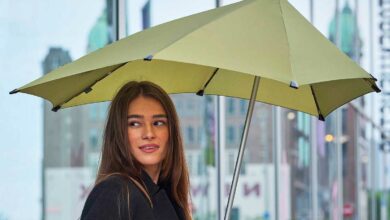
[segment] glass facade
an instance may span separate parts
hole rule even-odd
[[[388,191],[390,184],[389,160],[385,150],[385,120],[378,115],[386,115],[387,97],[379,101],[374,94],[357,99],[335,111],[322,122],[306,114],[261,103],[256,103],[247,142],[231,216],[232,220],[311,219],[326,220],[351,219],[390,219],[390,199]],[[0,102],[1,121],[12,129],[3,127],[0,138],[7,140],[1,147],[0,164],[6,174],[0,189],[0,198],[0,220],[23,219],[77,219],[94,182],[100,158],[102,135],[107,114],[108,102],[76,107],[53,112],[51,103],[38,101],[36,97],[21,98],[15,103],[16,96],[11,97],[0,95],[5,102]],[[3,94],[54,69],[115,41],[117,27],[114,21],[116,0],[60,1],[41,1],[24,5],[6,0],[0,3],[0,32],[0,53],[4,74],[0,75],[0,90]],[[199,96],[192,94],[177,94],[171,95],[179,114],[191,184],[191,207],[194,220],[206,220],[223,219],[248,108],[248,101],[229,97]],[[388,61],[376,61],[381,51],[378,47],[389,42],[381,34],[381,29],[387,34],[387,20],[383,20],[381,9],[385,1],[379,1],[379,5],[360,0],[320,1],[289,1],[326,36],[348,56],[377,77]],[[216,0],[201,0],[197,1],[179,0],[154,1],[148,0],[125,0],[123,18],[127,35],[174,19],[214,8]],[[389,84],[385,81],[379,86],[387,92]],[[26,213],[20,212],[21,207],[31,207]],[[222,6],[236,1],[222,1]],[[7,110],[16,106],[20,109],[13,111]],[[38,75],[24,76],[32,72]],[[37,23],[29,18],[35,16]],[[20,58],[25,60],[21,66]]]

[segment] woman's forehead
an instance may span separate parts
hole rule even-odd
[[[159,116],[166,115],[166,113],[161,103],[157,100],[153,98],[147,97],[139,96],[129,103],[128,111],[128,115],[147,116],[151,117],[155,117]]]

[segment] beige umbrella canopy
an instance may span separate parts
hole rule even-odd
[[[53,104],[53,110],[89,103],[111,100],[121,86],[131,80],[148,80],[160,85],[169,93],[201,93],[228,96],[249,99],[254,76],[261,78],[256,100],[308,113],[322,119],[334,109],[355,98],[372,91],[380,91],[375,84],[375,79],[340,51],[314,28],[302,15],[285,0],[247,0],[233,4],[175,20],[132,35],[87,55],[11,92],[24,92],[45,98]]]
[[[251,117],[255,100],[304,112],[316,116],[321,120],[338,107],[360,96],[373,91],[380,92],[373,77],[342,53],[318,31],[286,0],[245,0],[237,3],[175,20],[132,35],[87,55],[9,93],[20,92],[27,93],[45,98],[53,104],[53,110],[84,104],[111,100],[122,85],[129,81],[150,81],[159,85],[169,93],[184,93],[211,94],[250,99],[249,106],[227,206],[225,219],[229,219]]]

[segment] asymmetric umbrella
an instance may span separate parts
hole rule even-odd
[[[373,91],[380,92],[373,77],[342,53],[318,31],[286,0],[247,0],[186,17],[162,24],[122,39],[55,70],[38,79],[9,93],[21,92],[39,96],[48,100],[53,104],[53,110],[90,103],[111,100],[121,86],[127,82],[134,80],[138,81],[147,80],[159,85],[169,93],[190,93],[219,95],[250,99],[249,107],[240,148],[238,161],[234,174],[231,193],[225,218],[229,216],[247,134],[255,100],[304,112],[316,116],[321,120],[338,107],[360,96]]]

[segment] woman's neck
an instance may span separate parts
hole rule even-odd
[[[161,169],[160,166],[147,166],[143,167],[144,171],[148,174],[154,183],[157,184],[158,182],[159,177]]]

